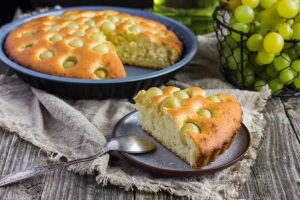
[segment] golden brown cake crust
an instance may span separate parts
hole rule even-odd
[[[128,31],[128,27],[132,25],[124,20],[139,20],[139,25],[144,28],[145,32],[138,33],[153,40],[170,46],[181,54],[182,50],[182,44],[174,33],[170,31],[163,25],[157,22],[134,16],[124,13],[120,13],[111,10],[97,11],[86,11],[73,10],[63,13],[61,18],[55,19],[55,16],[47,16],[35,19],[28,22],[11,32],[6,39],[4,47],[9,58],[21,65],[30,69],[43,73],[57,76],[77,78],[88,79],[100,79],[94,73],[99,66],[104,67],[108,73],[108,78],[124,78],[126,75],[123,65],[117,55],[114,47],[111,42],[107,41],[96,42],[91,39],[92,32],[87,32],[88,28],[95,27],[99,30],[102,24],[108,20],[112,13],[123,20],[116,22],[117,26],[117,31]],[[68,56],[76,57],[78,61],[74,67],[68,69],[64,68],[62,64]],[[92,50],[96,45],[103,43],[109,47],[109,53],[99,53]],[[84,45],[80,47],[74,48],[69,45],[71,40],[79,39],[84,41]],[[43,60],[38,57],[42,52],[48,50],[54,52],[54,56]],[[50,41],[51,37],[58,34],[63,36],[62,40],[55,42]],[[72,35],[77,31],[84,32],[85,35],[81,36]],[[53,27],[60,27],[59,31],[51,32],[48,31]],[[80,26],[76,28],[67,27],[71,23],[75,23]],[[96,22],[94,26],[89,26],[86,22],[91,20]],[[72,13],[75,19],[70,19],[68,13]],[[165,37],[160,37],[155,33],[163,33]],[[33,44],[29,49],[24,47],[29,44]],[[22,35],[31,32],[34,34],[26,36]]]
[[[238,131],[242,122],[242,110],[239,101],[233,97],[229,95],[223,94],[215,94],[223,101],[218,103],[211,101],[204,97],[204,92],[201,88],[193,87],[191,88],[185,89],[192,94],[192,98],[184,99],[182,101],[182,107],[174,109],[172,108],[166,108],[166,111],[172,115],[176,119],[181,118],[188,122],[192,122],[199,125],[201,128],[201,134],[195,133],[189,131],[188,133],[198,147],[202,154],[207,156],[211,154],[215,149],[220,149],[224,143],[228,143],[236,132]],[[155,104],[158,104],[167,96],[173,95],[173,93],[180,89],[170,86],[163,88],[164,94],[159,96],[154,97],[150,100]],[[213,116],[212,118],[205,118],[197,114],[197,109],[204,108],[210,110]]]
[[[190,98],[182,99],[181,102],[181,107],[177,108],[163,108],[174,120],[178,124],[179,128],[185,123],[193,123],[197,125],[201,128],[201,132],[197,133],[187,130],[186,133],[190,136],[197,147],[200,153],[197,158],[197,163],[192,167],[198,168],[206,165],[210,162],[213,161],[229,147],[233,141],[241,126],[242,122],[242,111],[241,106],[238,100],[231,96],[226,94],[215,94],[222,102],[215,102],[211,101],[204,96],[205,92],[200,88],[194,87],[182,90],[188,93]],[[149,99],[155,107],[159,107],[165,98],[172,95],[180,89],[169,85],[169,87],[162,88],[163,94],[153,97]],[[201,109],[206,109],[210,111],[212,116],[208,118],[202,116],[197,113]],[[145,91],[141,91],[134,99],[138,102],[142,104]]]
[[[235,138],[238,133],[238,130],[235,134],[234,132],[233,135],[230,141],[226,143],[224,143],[220,149],[215,149],[211,154],[207,156],[205,155],[201,155],[197,158],[197,162],[191,167],[196,168],[200,168],[206,166],[210,162],[214,162],[217,158],[219,156],[224,153],[226,149],[228,149],[231,145]],[[159,140],[152,135],[151,132],[146,130],[142,128],[147,134],[151,136],[158,142],[166,148],[173,153],[178,157],[188,164],[188,161],[183,158],[169,148]]]

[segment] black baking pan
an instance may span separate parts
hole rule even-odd
[[[197,52],[198,46],[196,37],[191,30],[178,22],[163,16],[156,15],[152,13],[139,10],[117,7],[94,6],[90,7],[72,7],[58,10],[54,10],[36,14],[15,21],[3,27],[0,32],[0,61],[6,66],[14,70],[15,72],[20,78],[34,87],[38,88],[62,97],[76,99],[95,99],[118,98],[131,98],[140,90],[166,83],[178,70],[190,62]],[[8,58],[3,47],[7,36],[12,30],[33,19],[36,18],[48,15],[58,15],[67,10],[91,10],[95,11],[109,9],[131,14],[132,15],[139,16],[157,21],[163,24],[177,35],[183,44],[183,54],[181,60],[175,64],[167,68],[160,70],[156,70],[124,65],[127,74],[127,78],[117,79],[108,79],[100,80],[80,79],[59,77],[41,73],[34,71],[17,64]]]

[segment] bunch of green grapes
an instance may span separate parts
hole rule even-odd
[[[284,86],[290,86],[300,91],[300,13],[300,0],[229,0],[227,4],[231,14],[229,26],[238,32],[228,30],[229,34],[222,40],[222,52],[221,61],[223,66],[236,73],[232,73],[237,83],[246,87],[252,87],[260,91],[264,85],[268,84],[274,94],[279,94],[282,90]],[[242,36],[239,32],[245,33]]]

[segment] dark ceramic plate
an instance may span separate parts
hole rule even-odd
[[[250,144],[250,136],[249,132],[243,124],[234,141],[229,148],[223,154],[219,156],[215,162],[211,162],[206,166],[199,169],[195,169],[190,166],[159,143],[141,129],[139,120],[138,119],[136,110],[135,112],[130,113],[121,119],[115,127],[114,132],[114,137],[121,136],[127,136],[132,135],[137,136],[141,136],[148,139],[152,141],[156,144],[157,148],[152,152],[147,153],[143,154],[131,154],[122,152],[121,154],[130,161],[134,164],[145,169],[155,173],[171,176],[192,176],[205,174],[214,172],[228,167],[243,158]]]
[[[131,98],[140,90],[155,86],[158,86],[168,81],[181,68],[190,62],[197,52],[198,46],[197,40],[194,34],[187,27],[176,21],[166,17],[157,15],[152,13],[139,10],[117,7],[95,6],[90,6],[86,7],[72,7],[59,10],[54,10],[36,14],[20,19],[8,24],[1,29],[0,34],[0,62],[14,70],[21,79],[35,87],[42,89],[60,96],[74,99],[89,98],[103,99],[106,98]],[[139,16],[157,21],[163,24],[177,35],[183,44],[183,54],[180,61],[173,65],[165,69],[159,70],[154,70],[130,66],[124,66],[128,77],[120,79],[93,80],[58,77],[37,72],[23,67],[15,63],[6,56],[3,47],[6,37],[11,31],[29,21],[36,18],[48,15],[58,15],[67,10],[90,10],[95,11],[108,9],[131,14],[135,16]]]

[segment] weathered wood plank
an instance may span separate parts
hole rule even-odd
[[[170,194],[166,192],[150,193],[138,191],[136,189],[135,199],[138,200],[187,200],[188,198],[183,197],[179,197],[172,195],[170,195]]]
[[[64,169],[60,169],[37,177],[35,177],[13,185],[0,188],[0,199],[11,200],[19,199],[26,200],[51,199],[69,200],[84,199],[91,199],[89,200],[98,199],[113,200],[117,199],[132,200],[134,199],[134,191],[127,192],[115,186],[102,187],[97,184],[94,176],[80,176]],[[38,150],[40,149],[25,141],[24,141],[14,134],[6,132],[0,128],[0,176],[19,170],[40,165],[44,165],[48,163],[46,154]]]
[[[284,103],[286,113],[291,123],[295,133],[296,133],[297,138],[299,143],[300,143],[300,98],[298,97],[290,97],[292,98],[283,99],[283,105]]]
[[[0,132],[0,170],[1,176],[19,170],[38,165],[46,164],[46,155],[42,156],[42,152],[39,157],[39,149],[28,143],[22,140],[14,134],[6,132],[1,129]],[[39,199],[43,190],[44,180],[44,175],[38,177],[9,186],[0,188],[0,196],[4,199],[22,199],[26,200]]]
[[[279,98],[274,98],[268,102],[264,114],[266,121],[266,125],[263,138],[258,151],[256,163],[251,169],[251,176],[242,188],[240,197],[246,199],[286,199],[290,200],[295,199],[295,200],[300,198],[300,189],[299,185],[300,175],[300,146],[298,142],[294,131],[285,112],[282,102]]]
[[[111,185],[104,187],[99,186],[95,180],[95,176],[80,176],[68,171],[65,169],[59,169],[49,173],[46,177],[45,186],[42,195],[42,199],[58,199],[71,200],[90,199],[88,200],[97,199],[102,199],[113,200],[117,199],[132,200],[134,199],[134,192],[132,191],[127,192],[115,186],[111,186]]]

